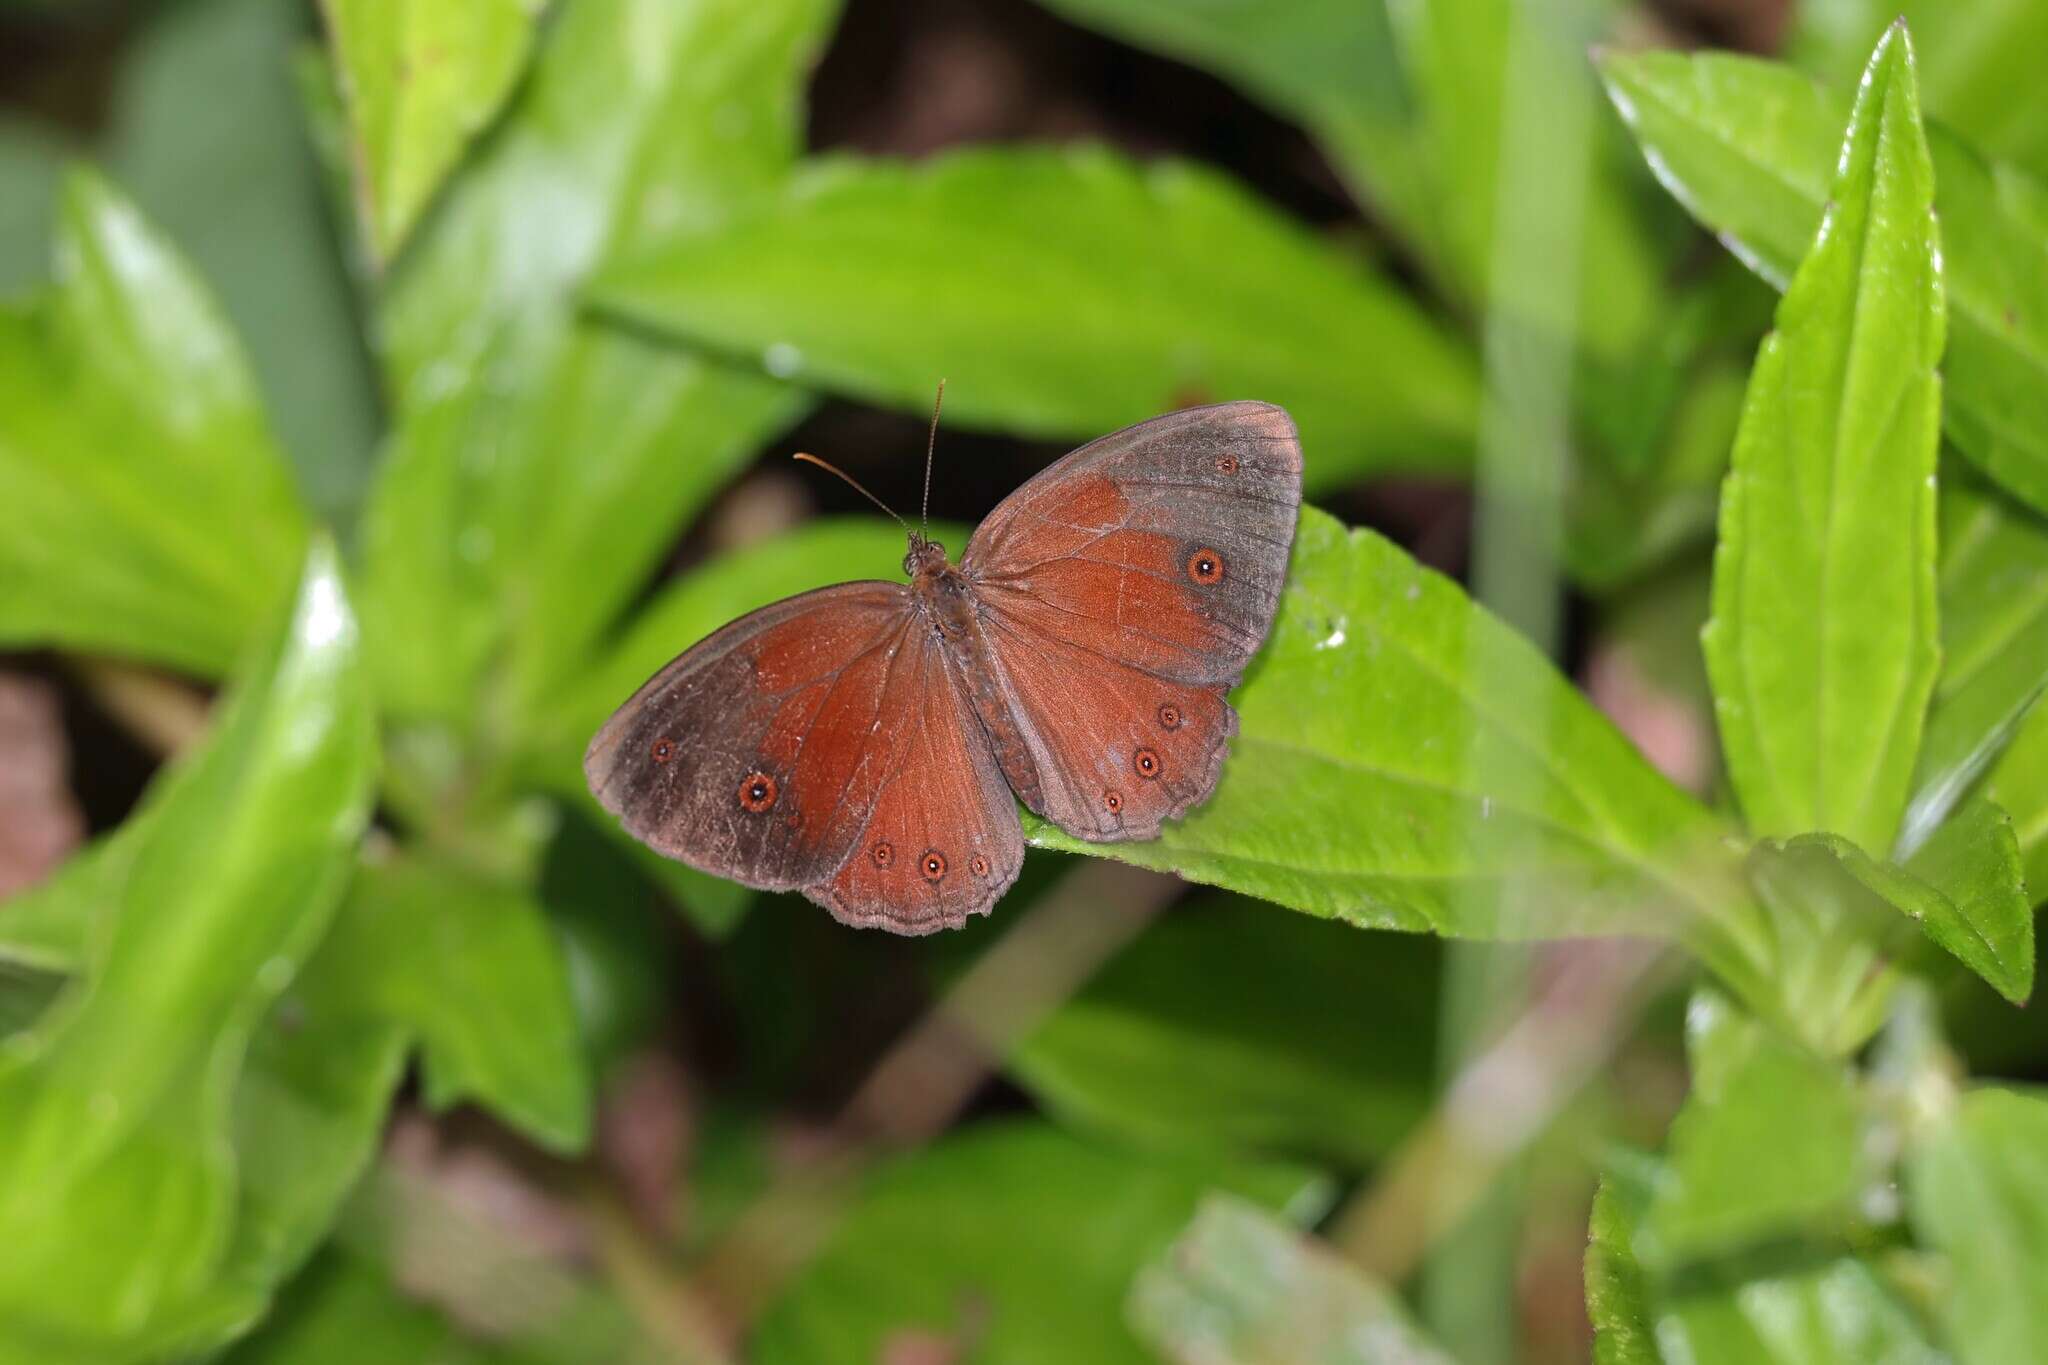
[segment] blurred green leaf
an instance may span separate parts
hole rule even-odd
[[[709,220],[777,184],[798,151],[796,99],[800,76],[833,8],[820,0],[765,6],[746,0],[569,0],[506,115],[397,268],[384,307],[386,363],[400,412],[365,527],[365,615],[375,628],[382,691],[401,714],[512,733],[537,694],[577,665],[653,570],[679,528],[806,400],[771,380],[576,320],[570,290],[606,244],[631,241],[649,219]],[[508,649],[514,696],[478,714],[481,674]]]
[[[2048,174],[2048,90],[2036,79],[2038,54],[2048,50],[2048,7],[2026,0],[1808,0],[1794,9],[1797,22],[1786,43],[1789,57],[1840,86],[1853,84],[1862,61],[1886,25],[1904,17],[1913,32],[1926,110],[1992,155],[2010,159],[2039,176]]]
[[[1957,468],[1942,474],[1939,583],[1943,662],[1933,696],[1899,848],[1908,854],[1919,846],[2011,741],[2048,679],[2048,523]]]
[[[1256,1205],[1221,1194],[1205,1199],[1194,1220],[1169,1251],[1139,1275],[1128,1310],[1135,1330],[1167,1360],[1189,1365],[1235,1360],[1274,1365],[1452,1365],[1452,1360],[1416,1327],[1398,1295],[1331,1250]]]
[[[29,1352],[83,1351],[147,1333],[203,1290],[229,1254],[238,1177],[230,1145],[235,1094],[252,1030],[318,941],[342,889],[369,808],[375,773],[372,720],[353,621],[331,544],[315,542],[288,625],[244,676],[205,749],[155,815],[85,979],[0,1058],[0,1234],[16,1248],[0,1266],[0,1331]]]
[[[1751,849],[1747,865],[1750,881],[1768,914],[1771,950],[1768,973],[1783,1007],[1770,1016],[1783,1032],[1824,1057],[1841,1058],[1863,1046],[1884,1022],[1898,977],[1891,955],[1925,948],[1899,917],[1899,908],[1851,874],[1847,862],[1870,871],[1873,881],[1895,876],[1910,884],[1912,879],[1890,869],[1880,869],[1840,836],[1811,835],[1780,843],[1764,840]],[[1940,899],[1925,887],[1912,886],[1913,896],[1888,886],[1920,907],[1920,897]]]
[[[93,173],[81,169],[68,176],[61,193],[54,289],[27,309],[0,312],[0,566],[0,643],[96,650],[211,674],[223,671],[285,597],[305,541],[306,520],[264,420],[238,345],[200,285],[125,200]]]
[[[1670,1128],[1668,1159],[1645,1211],[1637,1250],[1666,1268],[1801,1231],[1829,1231],[1846,1219],[1862,1181],[1861,1112],[1846,1071],[1784,1040],[1711,991],[1701,991],[1688,1009],[1687,1040],[1692,1072],[1692,1092]]]
[[[1731,778],[1752,831],[1772,838],[1827,830],[1881,857],[1896,836],[1918,752],[1923,715],[1938,667],[1935,482],[1944,314],[1931,166],[1919,125],[1910,43],[1894,28],[1874,54],[1844,141],[1841,165],[1819,237],[1786,291],[1775,331],[1759,352],[1723,495],[1715,563],[1713,616],[1702,636]]]
[[[1441,225],[1435,221],[1433,177],[1417,135],[1416,118],[1384,0],[1212,0],[1198,5],[1172,0],[1047,0],[1048,7],[1075,21],[1216,73],[1273,109],[1300,122],[1324,145],[1355,194],[1441,274]],[[1439,281],[1455,290],[1460,282],[1454,277]]]
[[[393,257],[430,198],[470,141],[490,122],[523,68],[543,0],[322,0],[338,81],[351,121],[358,198],[372,248],[381,259]]]
[[[1455,470],[1470,460],[1478,386],[1472,355],[1396,289],[1319,242],[1218,174],[1186,162],[1138,165],[1109,150],[1011,147],[954,151],[916,166],[838,156],[809,163],[775,205],[710,229],[673,231],[654,249],[617,258],[596,278],[591,297],[607,312],[749,360],[775,374],[905,409],[924,410],[936,379],[950,377],[947,414],[966,423],[1050,438],[1085,439],[1186,404],[1252,396],[1288,406],[1302,431],[1311,486],[1392,468]]]
[[[1575,343],[1613,365],[1635,359],[1663,318],[1663,251],[1647,221],[1654,204],[1638,199],[1622,174],[1621,146],[1598,116],[1598,93],[1585,68],[1586,47],[1601,38],[1617,7],[1609,0],[1564,0],[1533,8],[1505,0],[1433,0],[1426,4],[1400,3],[1389,10],[1415,93],[1418,151],[1436,179],[1434,207],[1445,250],[1466,296]],[[1496,237],[1527,233],[1534,218],[1552,231],[1550,240],[1521,242],[1531,263],[1542,260],[1549,269],[1503,270]],[[1571,288],[1556,287],[1562,269]]]
[[[752,1340],[748,1358],[757,1365],[887,1359],[893,1343],[927,1338],[947,1341],[985,1365],[1053,1360],[1136,1362],[1147,1358],[1122,1321],[1123,1302],[1135,1273],[1162,1252],[1211,1190],[1234,1191],[1267,1206],[1315,1212],[1323,1197],[1320,1182],[1301,1167],[1230,1165],[1185,1154],[1135,1156],[1082,1143],[1034,1121],[979,1125],[882,1170],[845,1215],[825,1248],[770,1307]]]
[[[1865,1261],[1825,1251],[1789,1247],[1773,1257],[1737,1258],[1697,1267],[1668,1281],[1657,1281],[1636,1259],[1632,1250],[1644,1212],[1663,1177],[1659,1164],[1642,1157],[1611,1162],[1595,1204],[1594,1240],[1587,1261],[1589,1306],[1596,1328],[1596,1365],[1658,1365],[1665,1360],[1699,1365],[1944,1365],[1946,1358],[1929,1344],[1915,1319]]]
[[[419,857],[362,867],[323,954],[329,966],[310,988],[324,986],[332,995],[326,1004],[399,1024],[421,1040],[426,1100],[436,1109],[475,1099],[551,1150],[577,1151],[589,1140],[591,1084],[570,993],[562,947],[538,905],[520,888],[497,885],[450,864]]]
[[[1173,910],[1106,965],[1013,1050],[1008,1069],[1054,1112],[1150,1145],[1283,1152],[1360,1168],[1383,1155],[1419,1121],[1429,1105],[1435,1065],[1436,947],[1427,939],[1354,932],[1229,898],[1209,897],[1206,902]]]
[[[1986,780],[1984,792],[2011,815],[2030,901],[2038,904],[2048,893],[2048,708],[2037,706],[2028,714]]]
[[[1634,1241],[1652,1198],[1658,1168],[1655,1162],[1637,1154],[1624,1152],[1611,1155],[1601,1176],[1591,1210],[1584,1273],[1587,1315],[1595,1333],[1593,1356],[1595,1365],[1663,1365],[1657,1346],[1646,1272],[1636,1257]]]
[[[374,378],[342,254],[322,210],[316,166],[287,63],[305,28],[305,7],[264,0],[189,0],[152,7],[119,65],[103,147],[113,176],[218,292],[222,310],[246,345],[249,367],[301,486],[322,515],[351,516],[363,492],[378,423]]]
[[[224,1357],[225,1365],[361,1365],[372,1360],[378,1365],[509,1365],[519,1357],[466,1338],[439,1312],[403,1297],[391,1282],[386,1268],[343,1249],[328,1251],[288,1289],[270,1323]]]
[[[1828,196],[1848,100],[1783,66],[1724,54],[1608,53],[1599,60],[1610,94],[1664,185],[1706,226],[1763,277],[1782,287],[1807,251]],[[1927,129],[1944,250],[1944,280],[1952,318],[1946,359],[1945,428],[1957,446],[1996,481],[2038,510],[2048,511],[2048,230],[2048,192],[2008,167],[1991,165],[1937,124]]]
[[[1935,1310],[1960,1361],[1967,1365],[1992,1365],[2048,1357],[2048,1322],[2039,1310],[2048,1297],[2048,1097],[2037,1091],[1983,1089],[1964,1096],[1958,1111],[1910,1160],[1908,1188],[1911,1220],[1921,1239],[1949,1259]]]
[[[85,964],[95,930],[120,899],[136,857],[148,838],[147,821],[140,809],[119,828],[73,854],[45,880],[0,905],[0,960],[44,971],[69,975],[79,972]]]
[[[1470,602],[1459,588],[1370,531],[1348,531],[1325,513],[1305,507],[1278,616],[1249,678],[1232,697],[1242,722],[1214,797],[1151,843],[1088,845],[1033,819],[1026,828],[1035,845],[1115,857],[1353,924],[1464,937],[1563,936],[1620,930],[1706,939],[1699,916],[1727,916],[1742,894],[1719,821],[1660,776],[1526,640]]]
[[[13,297],[41,281],[45,277],[46,243],[67,151],[57,135],[30,121],[0,117],[0,300]]]

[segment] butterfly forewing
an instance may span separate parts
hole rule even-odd
[[[1173,413],[1104,438],[1062,459],[1006,500],[977,532],[963,561],[982,612],[994,668],[1035,772],[1009,774],[1033,808],[1079,838],[1147,838],[1212,791],[1235,716],[1223,699],[1266,634],[1277,606],[1299,510],[1301,459],[1293,424],[1284,411],[1264,403],[1234,403]]]
[[[842,866],[863,831],[880,780],[895,764],[894,748],[868,741],[885,714],[891,665],[916,621],[916,609],[903,585],[863,581],[823,589],[765,607],[711,635],[669,664],[622,706],[592,740],[585,757],[585,774],[596,798],[649,847],[706,871],[767,889],[793,889],[826,881]]]

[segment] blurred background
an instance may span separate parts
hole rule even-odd
[[[277,489],[171,504],[249,580],[162,627],[12,629],[0,661],[0,895],[29,895],[127,822],[167,760],[201,739],[214,692],[285,598],[308,527],[331,527],[343,549],[374,685],[383,778],[342,918],[397,906],[373,995],[402,1023],[358,1078],[336,1050],[284,1107],[338,1146],[274,1310],[226,1353],[232,1361],[704,1360],[950,1362],[1293,1359],[1285,1321],[1237,1358],[1200,1334],[1204,1311],[1199,1244],[1161,1261],[1212,1190],[1279,1212],[1385,1282],[1457,1360],[1591,1360],[1582,1268],[1598,1154],[1616,1142],[1654,1148],[1686,1090],[1682,969],[1632,940],[1497,946],[1351,926],[1111,862],[1038,851],[993,917],[928,941],[845,930],[798,897],[747,895],[638,856],[580,794],[573,762],[590,730],[656,663],[753,604],[850,575],[894,576],[901,534],[789,453],[818,452],[907,514],[918,506],[930,390],[949,379],[931,498],[950,545],[1014,487],[1082,439],[1184,403],[1257,396],[1296,412],[1316,506],[1390,537],[1529,636],[1681,787],[1723,795],[1700,653],[1714,502],[1750,362],[1777,297],[1661,190],[1598,81],[1595,48],[1720,48],[1782,59],[1847,92],[1897,0],[1452,1],[1006,0],[557,0],[440,10],[256,0],[0,3],[0,298],[82,297],[35,338],[43,370],[0,347],[0,444],[61,427],[36,402],[91,406],[102,344],[196,356],[235,338],[249,391],[188,422],[211,380],[167,371],[156,416],[127,388],[76,446],[226,443],[289,474]],[[2017,164],[2048,172],[2048,102],[1991,96],[2037,80],[2048,28],[2028,0],[1911,5],[1927,109]],[[1938,1003],[1975,1070],[2027,1080],[2048,1074],[2044,1029],[1962,979]],[[0,958],[0,1032],[29,1029],[61,988],[63,956]],[[352,133],[345,111],[395,68],[418,94]],[[50,562],[85,582],[112,541],[72,538]]]

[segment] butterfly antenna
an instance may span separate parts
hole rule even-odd
[[[932,468],[939,417],[946,380],[941,378],[938,385],[928,439],[927,460],[924,483],[923,502],[921,508],[921,520],[920,539],[924,538],[924,533],[928,528],[928,510]]]
[[[825,470],[841,479],[897,522],[908,533],[908,524],[879,498],[841,469],[809,453],[797,453],[792,457],[798,461],[810,463]]]

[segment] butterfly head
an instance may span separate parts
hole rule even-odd
[[[903,565],[905,573],[913,578],[935,574],[945,569],[949,562],[944,545],[917,532],[910,532],[909,543]]]

